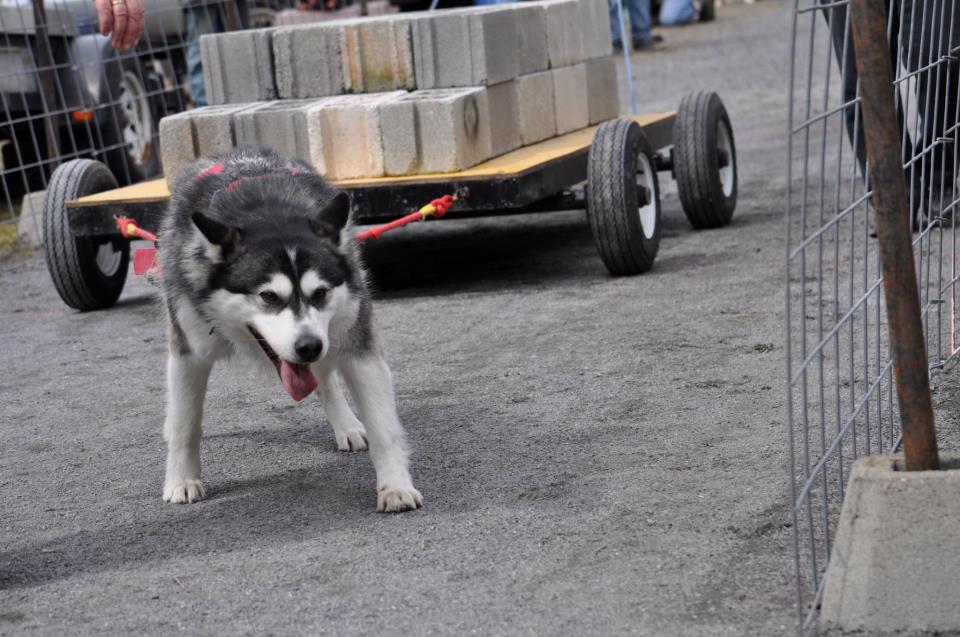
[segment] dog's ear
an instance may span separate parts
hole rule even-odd
[[[340,192],[310,220],[311,227],[318,236],[329,238],[335,243],[339,243],[340,233],[348,221],[351,204],[349,196],[345,192]]]
[[[240,234],[239,230],[207,216],[200,212],[195,212],[192,216],[192,221],[208,244],[207,256],[215,263],[222,262],[235,250],[240,240]]]

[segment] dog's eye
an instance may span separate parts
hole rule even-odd
[[[326,299],[328,290],[324,288],[318,288],[313,294],[312,299],[315,304],[322,304]]]
[[[279,296],[275,292],[269,291],[263,291],[259,293],[259,297],[261,301],[268,305],[278,305],[281,301]]]

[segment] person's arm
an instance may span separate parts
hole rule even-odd
[[[128,49],[135,45],[143,32],[144,24],[144,9],[143,0],[94,0],[99,17],[100,33],[104,35],[112,34],[112,44],[115,49]]]

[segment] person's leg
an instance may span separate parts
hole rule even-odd
[[[629,11],[631,27],[631,36],[634,44],[647,42],[653,39],[652,28],[652,21],[650,0],[624,0],[624,5]]]
[[[210,21],[207,7],[203,5],[186,7],[185,34],[187,43],[186,52],[186,58],[189,94],[194,106],[205,106],[207,103],[202,70],[202,60],[199,41],[201,35],[211,31]]]
[[[659,15],[659,21],[661,25],[668,26],[673,26],[685,24],[695,20],[696,14],[692,0],[662,0]]]

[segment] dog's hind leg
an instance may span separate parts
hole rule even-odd
[[[414,488],[408,469],[408,453],[404,432],[397,413],[391,373],[385,361],[378,355],[357,356],[343,359],[340,370],[347,385],[356,402],[361,419],[366,426],[371,458],[377,474],[377,511],[402,511],[422,506],[422,495]]]
[[[338,450],[343,451],[359,451],[367,449],[366,431],[363,425],[356,417],[349,406],[331,368],[318,366],[314,368],[318,382],[316,393],[322,403],[328,419],[334,431]]]
[[[168,360],[167,372],[168,390],[168,401],[164,432],[164,437],[168,444],[168,452],[163,499],[168,502],[179,503],[189,503],[205,499],[205,491],[201,481],[200,450],[200,441],[203,404],[212,363],[192,354],[171,353]]]

